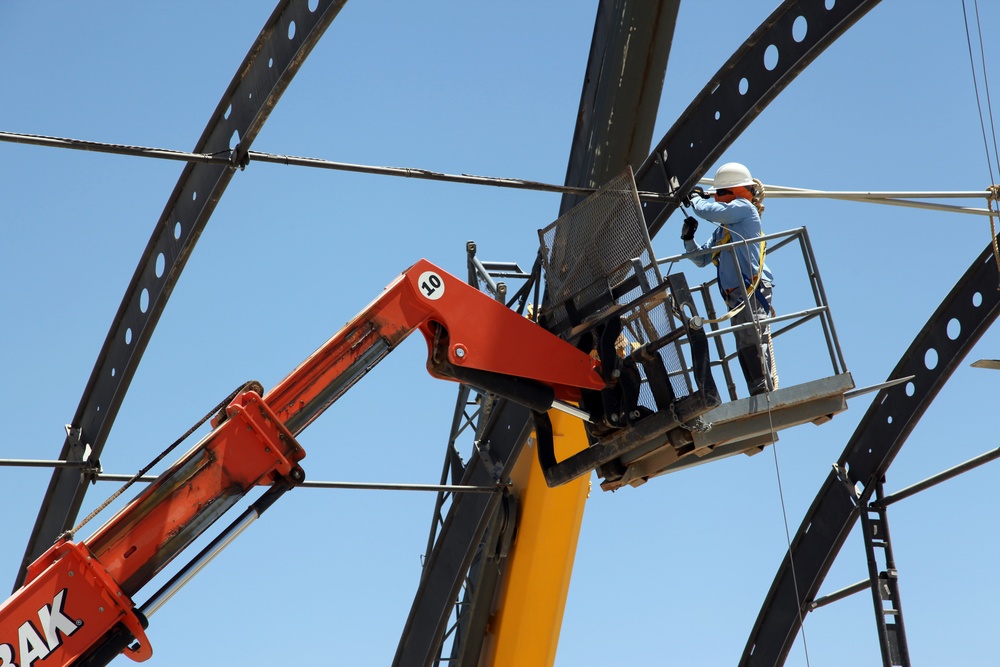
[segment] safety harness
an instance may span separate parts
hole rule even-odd
[[[756,297],[759,303],[770,308],[764,290],[765,286],[761,284],[761,277],[766,255],[766,242],[761,242],[761,246],[758,271],[752,278],[748,278],[741,268],[741,274],[747,294]],[[743,301],[721,317],[714,320],[705,320],[710,323],[718,323],[730,319],[740,312],[745,305],[746,301]],[[740,287],[736,287],[725,290],[719,282],[719,290],[726,304],[730,295]],[[713,265],[718,269],[721,251],[715,251],[712,256]],[[725,234],[721,240],[723,244],[731,243],[732,237],[731,233],[727,228]]]

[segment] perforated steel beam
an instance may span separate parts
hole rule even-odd
[[[942,302],[903,355],[889,378],[914,376],[911,382],[882,390],[875,398],[809,509],[777,573],[752,630],[739,664],[744,667],[776,666],[784,664],[808,608],[860,514],[860,508],[868,505],[878,481],[885,473],[917,423],[961,361],[1000,314],[999,276],[991,245],[987,246]],[[960,324],[960,333],[953,338],[948,335],[948,325],[953,319]]]
[[[229,182],[270,113],[312,49],[347,0],[281,0],[271,14],[228,87],[193,152],[226,154],[233,145],[230,164],[188,163],[167,202],[123,298],[70,426],[59,459],[67,461],[96,463],[139,362],[181,271]],[[14,585],[19,588],[27,566],[63,532],[73,527],[94,467],[87,468],[60,468],[53,473]]]
[[[754,32],[707,83],[636,172],[638,190],[662,193],[687,193],[741,133],[792,80],[836,39],[877,4],[879,0],[796,0],[783,2]],[[644,212],[651,236],[656,234],[678,204],[670,202],[644,202]]]

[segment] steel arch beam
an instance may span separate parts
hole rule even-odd
[[[638,190],[662,193],[687,193],[741,133],[785,87],[827,47],[879,2],[879,0],[838,0],[829,7],[830,2],[823,0],[786,0],[765,20],[709,81],[687,108],[636,172]],[[644,202],[644,214],[651,237],[656,234],[677,206],[677,202]]]
[[[680,0],[662,0],[656,3],[627,0],[610,0],[599,4],[567,171],[565,186],[598,188],[627,167],[645,159],[651,142],[679,8]],[[558,215],[563,214],[585,198],[578,195],[563,195]]]
[[[778,571],[752,630],[739,664],[744,667],[784,664],[807,610],[808,603],[814,599],[834,560],[882,477],[920,419],[958,365],[1000,314],[999,276],[992,245],[988,245],[959,280],[912,342],[889,377],[896,378],[915,376],[912,382],[883,390],[876,396],[806,514]],[[948,325],[954,320],[960,324],[960,333],[954,338],[948,335]],[[857,495],[853,491],[857,483],[864,489]]]
[[[50,481],[15,582],[15,590],[23,581],[26,567],[62,533],[72,528],[114,420],[154,329],[187,260],[214,209],[254,139],[306,57],[345,4],[347,0],[280,0],[259,34],[220,101],[193,152],[230,154],[230,164],[187,163],[156,225],[120,305],[70,426],[60,456],[61,460],[92,463],[91,468],[57,468]]]

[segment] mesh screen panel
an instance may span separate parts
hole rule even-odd
[[[622,314],[623,327],[620,341],[625,353],[629,353],[645,344],[655,341],[673,330],[678,324],[675,320],[665,293],[661,293],[642,301]],[[673,393],[679,399],[694,392],[688,367],[685,364],[679,340],[660,349],[658,353],[668,374]],[[644,369],[640,364],[639,369],[643,382],[638,403],[656,412],[657,407],[647,383]]]
[[[627,169],[592,195],[547,227],[539,231],[545,275],[546,307],[546,322],[555,333],[564,333],[578,324],[596,319],[613,306],[632,303],[662,281],[651,246],[631,168]],[[642,345],[663,337],[676,327],[661,293],[622,312],[623,329],[620,352],[625,355]],[[692,390],[679,343],[662,348],[659,353],[670,376],[671,385],[677,398],[688,395]],[[640,404],[656,409],[648,386],[644,381]]]
[[[561,322],[567,302],[587,319],[592,319],[612,305],[607,303],[595,309],[586,307],[600,300],[633,273],[632,260],[638,258],[644,271],[655,278],[651,283],[658,284],[660,280],[632,173],[629,167],[580,204],[539,232],[546,279],[546,293],[551,322]]]

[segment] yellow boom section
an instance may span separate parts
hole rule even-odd
[[[512,473],[513,485],[519,496],[517,536],[497,599],[498,607],[490,621],[480,662],[481,666],[551,667],[554,663],[558,641],[585,505],[590,489],[589,475],[556,488],[548,488],[537,460],[533,436],[530,447],[525,447]],[[552,410],[550,414],[556,456],[559,460],[581,451],[589,445],[582,420]]]

